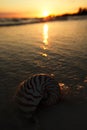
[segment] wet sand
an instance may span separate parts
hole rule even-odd
[[[4,109],[0,110],[0,129],[7,130],[7,129],[12,130],[44,130],[87,130],[87,102],[86,100],[82,101],[78,101],[78,99],[72,99],[74,100],[68,99],[67,99],[54,106],[47,108],[39,109],[37,115],[35,116],[37,116],[39,120],[40,128],[37,128],[37,125],[34,124],[27,120],[20,118],[19,117],[14,111],[10,103],[7,108],[7,105]]]

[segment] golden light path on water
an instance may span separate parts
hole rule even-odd
[[[78,96],[84,88],[84,86],[80,85],[76,86],[74,91],[70,86],[68,86],[64,83],[63,82],[59,82],[58,84],[60,87],[62,96],[64,97],[67,96],[65,97],[69,96],[72,97],[72,95],[75,96],[77,95]],[[43,37],[43,43],[42,48],[44,51],[40,54],[44,57],[48,57],[47,51],[49,44],[48,40],[49,36],[48,34],[49,28],[48,24],[46,22],[43,27],[43,35],[42,33]],[[87,82],[87,80],[84,81]]]
[[[43,47],[42,45],[43,50],[46,50],[48,45],[48,24],[44,24],[43,29]],[[48,56],[47,53],[42,53],[42,56],[47,57]]]

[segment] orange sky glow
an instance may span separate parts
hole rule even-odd
[[[66,13],[72,13],[77,11],[79,7],[87,7],[87,0],[54,0],[56,1],[52,0],[2,0],[2,1],[0,0],[0,17],[45,17],[51,14],[56,15],[58,15]]]

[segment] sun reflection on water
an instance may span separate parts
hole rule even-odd
[[[44,24],[43,31],[43,41],[44,45],[48,45],[48,25],[46,24]]]
[[[43,43],[42,47],[45,52],[47,50],[48,42],[48,24],[44,24],[43,29]],[[46,52],[40,54],[42,54],[42,56],[47,57],[48,56]]]
[[[42,56],[47,57],[47,54],[46,53],[42,53]]]

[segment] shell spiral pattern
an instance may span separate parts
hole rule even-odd
[[[38,75],[34,75],[21,83],[19,86],[15,95],[15,101],[18,109],[23,113],[24,113],[25,116],[31,117],[33,113],[34,113],[40,103],[41,104],[47,106],[49,106],[55,104],[59,101],[60,97],[60,89],[57,82],[54,78],[54,77],[51,76],[46,74],[36,74]]]

